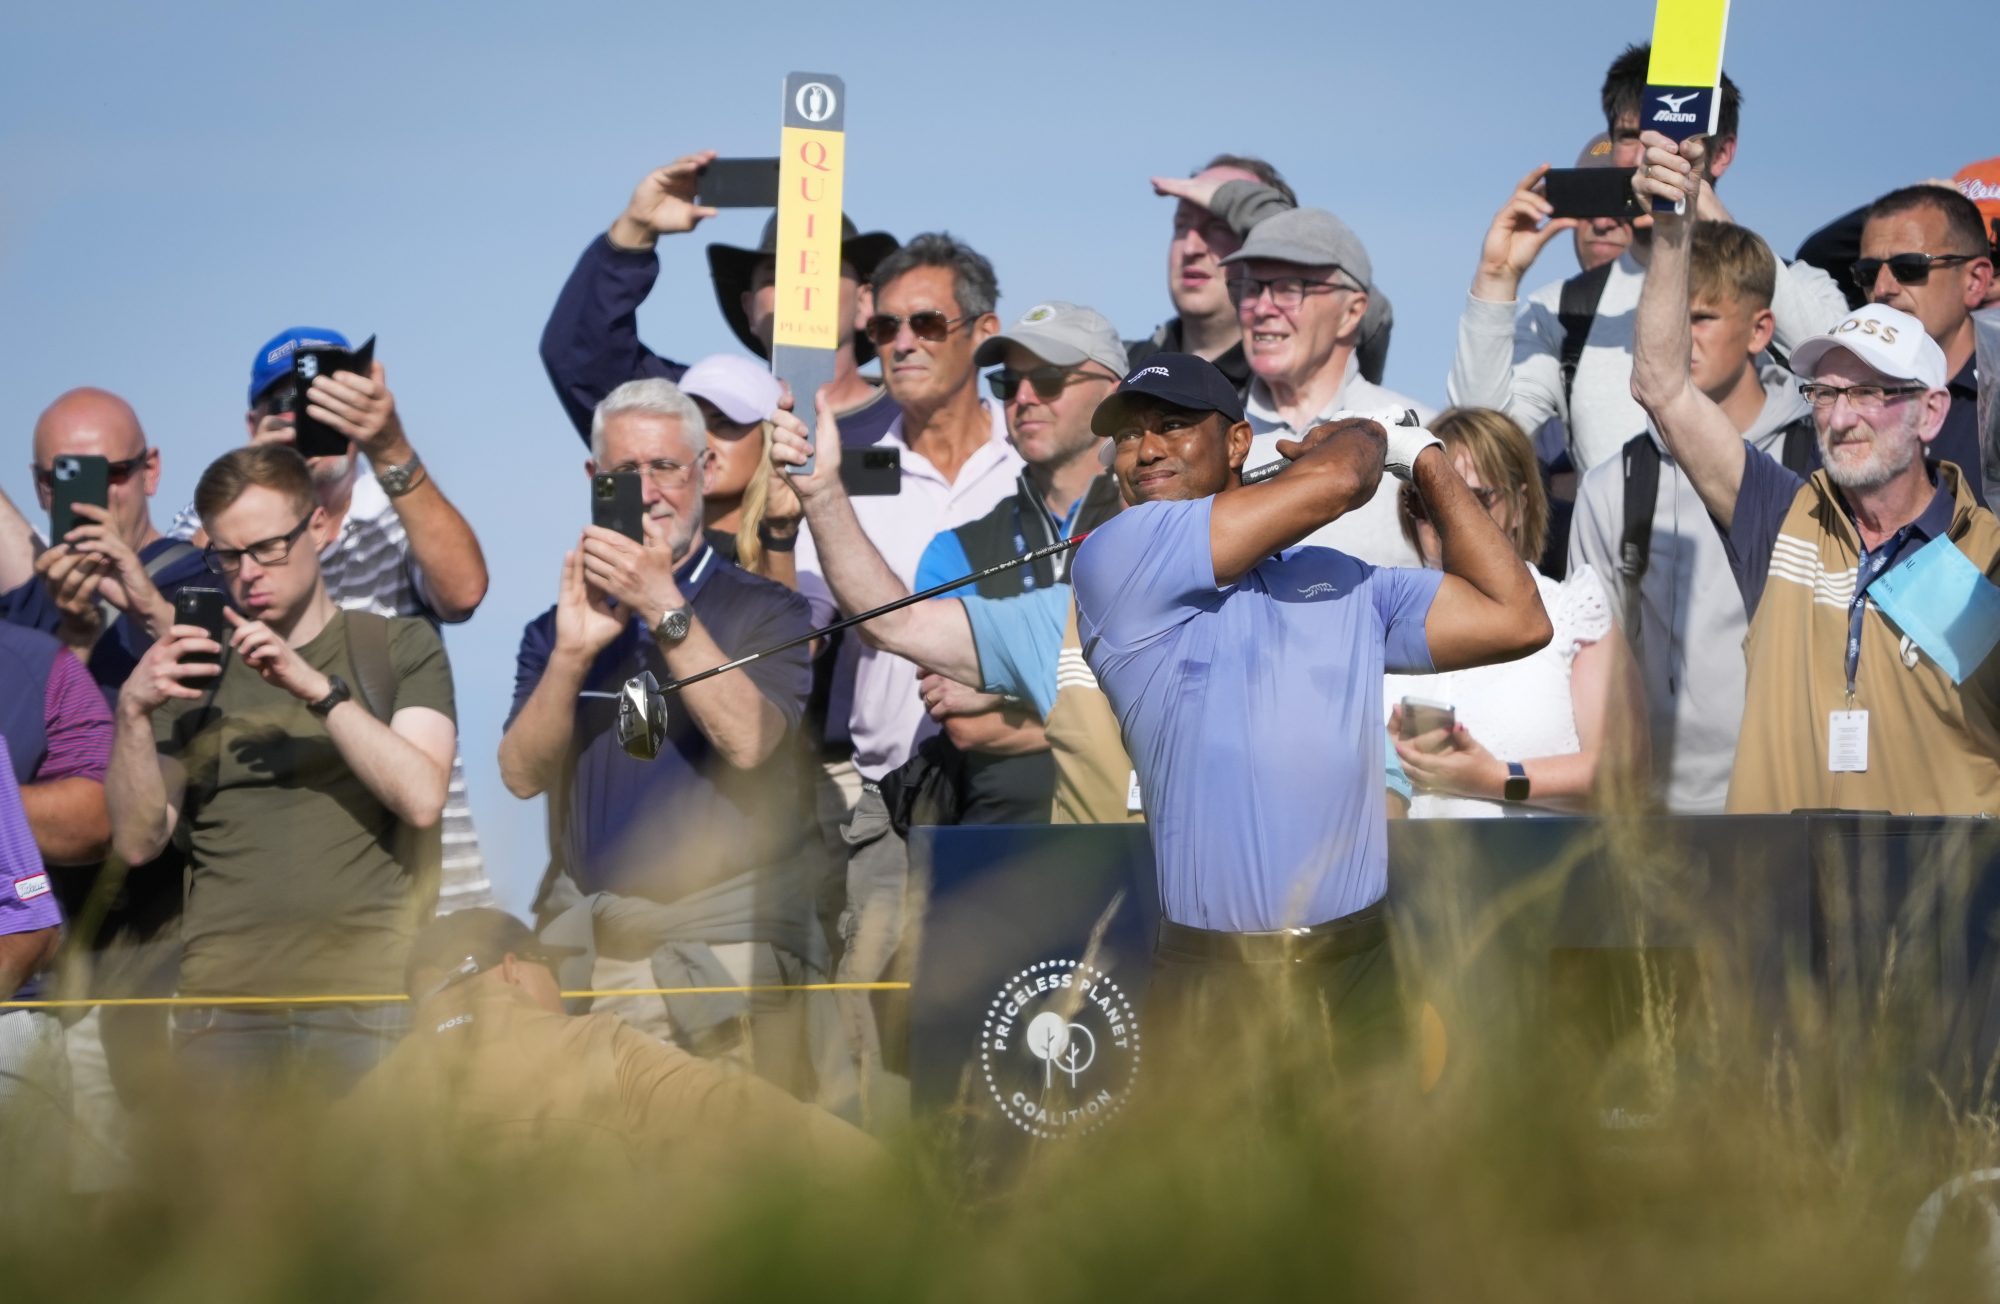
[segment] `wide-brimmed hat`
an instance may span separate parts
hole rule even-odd
[[[755,333],[743,306],[743,293],[749,289],[754,271],[759,262],[776,257],[776,216],[775,212],[765,225],[758,246],[747,248],[718,243],[709,245],[706,251],[719,306],[735,337],[759,357],[769,358],[769,351]],[[896,238],[885,232],[859,233],[852,220],[842,215],[841,259],[853,266],[861,283],[868,282],[877,264],[900,247]],[[853,338],[857,362],[866,363],[875,356],[875,350],[862,333],[856,332]]]

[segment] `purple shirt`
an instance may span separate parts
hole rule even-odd
[[[23,807],[19,787],[10,770],[0,767],[0,935],[19,934],[58,926],[63,922]],[[26,995],[37,987],[32,979],[10,997]],[[4,740],[0,740],[0,750],[4,750]]]
[[[1387,840],[1383,774],[1383,673],[1433,671],[1423,624],[1443,576],[1434,571],[1375,567],[1332,549],[1302,546],[1260,563],[1233,584],[1217,586],[1210,540],[1211,499],[1141,504],[1100,525],[1078,551],[1072,571],[1083,652],[1114,707],[1140,779],[1166,918],[1184,925],[1239,933],[1319,924],[1366,908],[1386,892]]]

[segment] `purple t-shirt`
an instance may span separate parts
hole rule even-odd
[[[18,785],[10,769],[0,765],[0,936],[30,932],[61,925],[61,917],[53,891],[29,826]],[[18,992],[8,994],[10,998],[30,996],[38,986],[32,977]],[[0,753],[4,753],[4,740],[0,740]]]
[[[1387,840],[1383,774],[1383,673],[1432,673],[1424,622],[1443,576],[1434,571],[1375,567],[1335,550],[1302,546],[1260,563],[1234,584],[1217,587],[1209,531],[1213,499],[1137,505],[1100,526],[1079,550],[1072,571],[1084,655],[1113,704],[1140,780],[1166,916],[1179,924],[1238,933],[1318,924],[1368,907],[1386,892]]]

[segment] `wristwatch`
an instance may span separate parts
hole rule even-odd
[[[1504,800],[1510,803],[1522,803],[1529,799],[1531,791],[1531,783],[1522,763],[1510,760],[1507,764],[1508,776],[1504,782],[1503,793]]]
[[[424,469],[420,458],[413,450],[408,461],[398,466],[380,466],[375,469],[376,476],[387,497],[393,499],[408,493],[419,484],[418,473]]]
[[[664,612],[652,628],[657,643],[677,644],[687,637],[691,629],[692,618],[691,607],[684,605]]]
[[[338,675],[328,675],[329,691],[322,699],[308,704],[309,712],[318,717],[324,719],[341,703],[351,700],[351,691],[349,685]]]

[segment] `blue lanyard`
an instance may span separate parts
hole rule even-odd
[[[1867,601],[1867,587],[1888,568],[1910,537],[1914,525],[1905,525],[1873,552],[1861,543],[1854,595],[1849,607],[1849,628],[1845,662],[1846,693],[1850,705],[1855,695],[1862,630]]]

